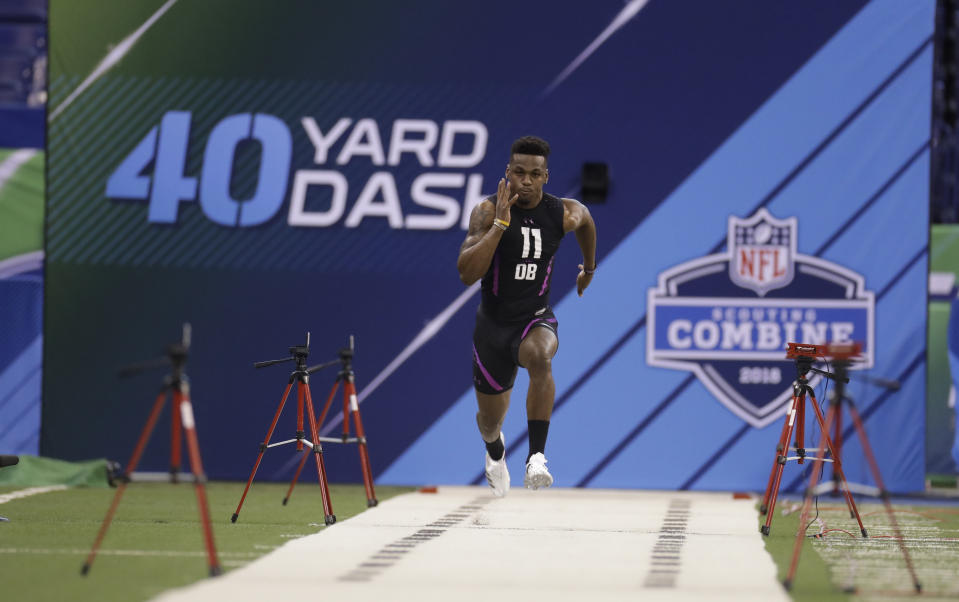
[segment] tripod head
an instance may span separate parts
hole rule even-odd
[[[178,380],[183,377],[183,372],[188,356],[192,338],[192,328],[190,323],[184,323],[182,327],[181,341],[166,345],[165,356],[128,365],[118,370],[118,375],[123,378],[135,375],[155,368],[168,366],[172,367],[171,379]]]
[[[787,359],[794,359],[797,372],[797,380],[804,385],[806,380],[805,375],[810,372],[814,372],[832,380],[839,382],[848,383],[849,379],[843,375],[834,374],[830,372],[813,367],[812,364],[819,361],[824,361],[829,346],[822,345],[799,343],[787,343]]]
[[[174,343],[167,346],[166,353],[169,360],[175,371],[180,372],[185,365],[188,355],[192,337],[192,326],[188,323],[184,323],[182,330],[181,339],[180,343]]]
[[[289,347],[290,357],[279,359],[262,361],[253,363],[255,369],[261,368],[291,361],[296,362],[296,372],[302,372],[308,374],[315,372],[335,364],[338,360],[315,365],[311,367],[307,367],[306,360],[309,355],[310,337],[309,330],[306,334],[306,341],[304,345],[293,346]]]
[[[339,361],[342,365],[344,371],[349,371],[352,367],[352,360],[354,356],[354,339],[353,335],[349,335],[349,346],[345,348],[341,348],[338,353]]]
[[[830,343],[826,345],[826,354],[831,360],[834,372],[838,376],[852,376],[858,380],[883,387],[892,391],[898,391],[901,385],[898,381],[859,374],[849,375],[849,367],[855,362],[861,359],[862,346],[860,342],[844,342],[842,343]],[[849,382],[847,378],[844,382]]]
[[[309,330],[306,334],[306,341],[304,345],[293,346],[289,347],[290,357],[278,359],[254,362],[254,368],[261,368],[290,361],[295,361],[298,369],[302,366],[305,370],[306,364],[306,359],[309,355],[310,335]]]

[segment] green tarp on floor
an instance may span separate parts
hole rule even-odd
[[[38,486],[59,485],[101,487],[108,487],[108,476],[107,461],[103,459],[92,460],[80,462],[71,462],[34,456],[22,455],[17,465],[0,468],[0,486]]]

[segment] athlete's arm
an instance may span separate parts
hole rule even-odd
[[[508,224],[510,219],[510,207],[518,200],[518,195],[510,195],[509,183],[501,179],[498,186],[496,205],[486,199],[473,208],[467,236],[461,248],[457,262],[457,266],[461,279],[465,284],[470,285],[482,278],[488,270],[494,254],[504,231],[500,226],[494,226],[494,218]]]
[[[577,292],[580,297],[591,282],[596,265],[596,233],[595,224],[588,209],[578,201],[571,199],[563,199],[564,207],[563,223],[565,232],[574,232],[583,255],[583,263],[578,266],[580,271],[577,277]]]

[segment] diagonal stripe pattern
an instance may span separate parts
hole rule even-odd
[[[885,228],[882,205],[902,203],[924,188],[924,172],[928,167],[928,114],[914,107],[927,107],[928,67],[931,61],[931,20],[928,6],[920,6],[894,27],[886,18],[894,5],[877,1],[866,8],[686,181],[603,263],[606,273],[593,284],[597,294],[570,313],[626,316],[642,307],[642,301],[627,311],[611,305],[608,299],[635,299],[635,294],[609,280],[650,282],[649,271],[628,258],[652,256],[639,241],[668,226],[667,214],[682,215],[681,199],[708,198],[741,199],[738,216],[765,205],[776,215],[794,215],[800,206],[807,217],[801,224],[799,247],[867,274],[867,287],[883,295],[876,321],[883,351],[875,370],[887,371],[889,359],[912,335],[891,327],[887,312],[916,290],[916,277],[925,264],[924,242],[898,255],[858,242],[874,238],[877,220]],[[752,432],[714,408],[702,406],[703,388],[690,377],[677,372],[644,370],[636,385],[639,398],[633,406],[618,399],[629,393],[613,386],[645,356],[638,334],[645,329],[645,312],[640,312],[614,335],[603,321],[590,321],[587,335],[575,326],[564,328],[565,353],[553,360],[558,394],[551,436],[551,462],[571,468],[574,485],[631,486],[626,474],[649,471],[651,464],[640,459],[657,453],[637,440],[640,433],[655,426],[657,434],[648,441],[663,441],[663,433],[687,424],[674,418],[685,413],[711,425],[703,434],[734,446],[727,460],[734,463],[769,437],[761,431]],[[709,486],[716,458],[713,449],[703,449],[683,464],[642,477],[644,485],[658,487]],[[853,70],[869,62],[869,74],[835,67],[848,52],[866,54],[858,40],[881,31],[896,38],[880,61],[857,58],[846,64]],[[714,238],[725,217],[700,202],[696,222],[683,224],[691,231],[677,233],[680,242]],[[753,160],[776,165],[754,165],[746,172],[734,162],[751,148],[776,148],[772,138],[792,140],[789,148]],[[469,392],[427,432],[426,440],[440,441],[439,430],[450,428],[473,403]],[[586,449],[572,442],[582,430],[607,433],[608,449]],[[401,473],[393,467],[410,466],[426,447],[415,443],[385,474],[386,479]],[[513,452],[523,445],[523,427],[508,418],[506,430]],[[656,248],[658,265],[670,266],[669,249]],[[908,218],[908,227],[924,222],[924,207]],[[902,127],[887,127],[891,115],[908,116]],[[724,249],[724,237],[712,247],[713,254]],[[557,313],[573,300],[563,299]],[[801,112],[788,112],[790,106],[803,108]],[[747,203],[753,191],[758,201]],[[863,152],[864,141],[874,146]],[[519,391],[526,382],[517,378]],[[792,153],[792,164],[783,160]]]

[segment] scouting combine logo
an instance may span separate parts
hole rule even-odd
[[[856,367],[872,367],[874,348],[874,294],[865,290],[863,276],[835,263],[797,252],[797,218],[777,219],[762,208],[749,218],[729,217],[726,252],[693,259],[659,274],[658,285],[648,292],[647,364],[655,366],[692,371],[717,399],[738,416],[756,428],[764,427],[782,414],[791,398],[795,370],[792,362],[784,359],[787,341],[819,344],[859,340],[863,346],[863,359]]]

